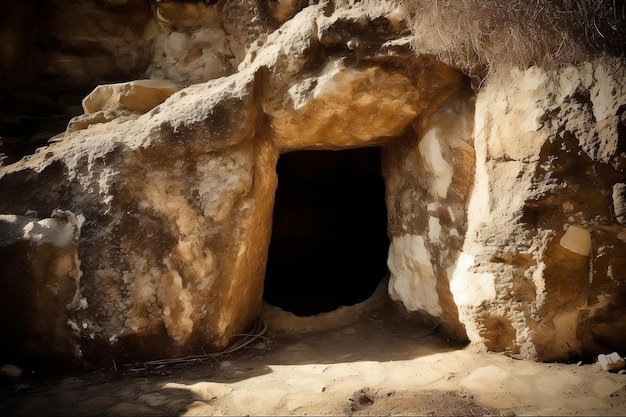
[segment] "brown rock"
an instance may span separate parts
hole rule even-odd
[[[182,89],[182,86],[174,83],[162,80],[138,80],[125,83],[100,85],[84,99],[82,103],[85,114],[89,114],[99,112],[109,112],[125,110],[142,114],[147,112],[163,102],[174,93]]]
[[[100,2],[93,13],[78,22],[72,4],[46,3],[54,16],[41,24],[47,39],[65,46],[42,54],[50,72],[78,80],[70,85],[85,87],[89,80],[118,80],[129,74],[177,81],[142,80],[100,86],[82,102],[86,114],[72,120],[66,132],[28,157],[0,168],[0,209],[3,214],[0,259],[3,269],[2,321],[14,336],[5,348],[10,354],[68,353],[84,360],[125,361],[220,350],[252,326],[260,314],[277,179],[276,164],[282,153],[300,150],[380,147],[388,217],[389,296],[409,311],[439,323],[450,338],[469,341],[522,358],[561,360],[624,344],[623,303],[626,274],[626,233],[623,220],[623,107],[626,102],[623,59],[604,58],[563,67],[551,74],[536,67],[502,72],[471,91],[469,78],[431,55],[411,50],[404,13],[395,2],[336,2],[331,5],[290,1],[269,7],[262,1],[209,4],[161,1],[154,17],[143,2]],[[98,60],[82,58],[72,63],[76,53],[103,39]],[[18,49],[5,46],[1,53],[16,63],[21,59]],[[118,22],[120,8],[133,12],[127,28]],[[53,215],[47,219],[23,217],[30,210]],[[20,14],[21,22],[35,10],[32,5]],[[11,320],[17,312],[24,318],[18,323]]]

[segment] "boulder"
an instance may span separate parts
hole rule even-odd
[[[147,112],[163,102],[174,93],[182,89],[182,86],[165,80],[137,80],[132,82],[102,85],[95,88],[88,96],[83,99],[82,104],[85,114],[89,114],[100,112],[125,110],[142,114]]]

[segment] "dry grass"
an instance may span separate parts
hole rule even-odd
[[[567,63],[573,63],[602,54],[623,56],[626,48],[626,8],[622,0],[408,0],[406,4],[410,14],[414,37],[413,46],[417,52],[435,54],[440,59],[471,74],[483,77],[498,70],[514,66],[525,68],[535,65],[548,69]]]

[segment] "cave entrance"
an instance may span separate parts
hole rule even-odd
[[[272,232],[264,284],[264,300],[270,304],[300,316],[310,316],[334,310],[341,306],[350,306],[368,299],[388,272],[387,259],[389,244],[387,232],[387,213],[385,203],[385,186],[381,171],[380,148],[373,147],[333,151],[296,151],[281,155],[277,163],[278,185],[275,197]]]

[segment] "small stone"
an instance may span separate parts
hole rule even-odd
[[[12,378],[18,378],[23,374],[23,370],[17,366],[10,364],[4,364],[0,369],[0,375]]]
[[[621,375],[626,374],[626,370],[625,370],[621,369],[623,370],[618,371],[618,375],[619,374]]]
[[[577,366],[582,366],[583,364],[583,362],[582,361],[578,361],[577,364]]]
[[[603,370],[608,371],[620,370],[626,366],[623,358],[619,356],[618,352],[614,352],[608,355],[600,354],[598,357],[598,361]]]

